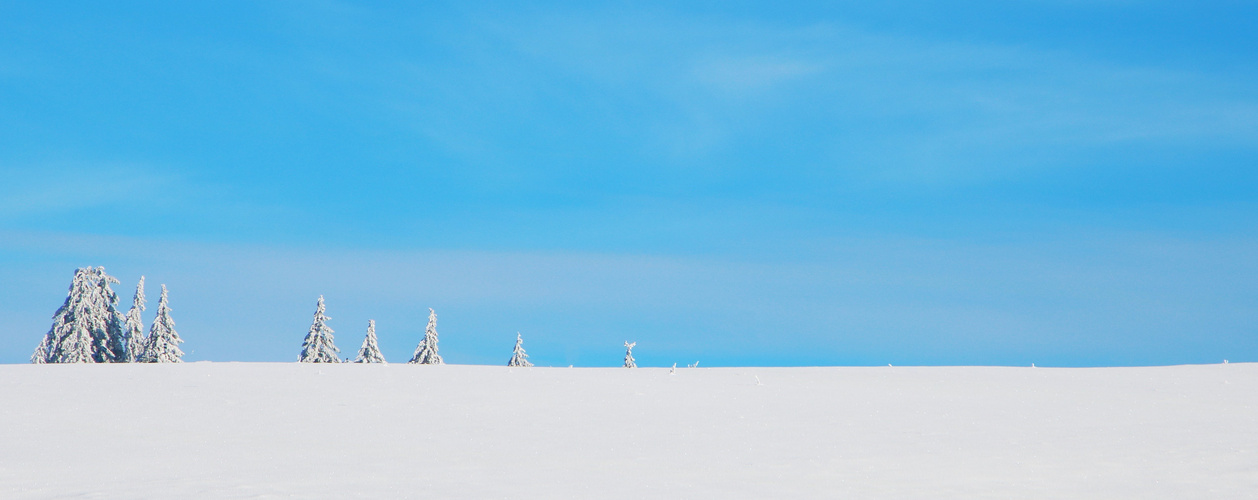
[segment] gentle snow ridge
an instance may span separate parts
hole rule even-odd
[[[967,367],[757,368],[640,368],[525,368],[389,364],[208,363],[0,366],[0,498],[875,498],[879,499],[1068,498],[1119,499],[1252,498],[1258,488],[1258,364],[1082,369]]]

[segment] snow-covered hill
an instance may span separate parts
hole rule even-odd
[[[1258,490],[1258,364],[1136,368],[1068,369],[972,367],[768,368],[635,369],[380,365],[311,365],[271,363],[194,363],[179,365],[0,365],[0,498],[944,498],[1082,498],[1115,499],[1253,498]]]

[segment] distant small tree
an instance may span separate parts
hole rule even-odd
[[[145,348],[145,341],[142,318],[142,313],[146,307],[146,301],[144,289],[145,276],[141,276],[136,288],[133,298],[133,304],[126,314],[124,330],[126,348],[123,362],[138,362],[144,354]]]
[[[369,323],[366,335],[357,356],[356,363],[386,363],[385,359],[380,351],[378,347],[374,320],[369,320]]]
[[[636,347],[636,342],[630,343],[626,341],[624,345],[625,345],[626,349],[626,353],[623,366],[626,368],[636,368],[636,364],[632,354],[632,350],[635,345]]]
[[[162,284],[156,316],[150,329],[141,361],[147,363],[181,363],[184,352],[178,347],[183,341],[175,330],[175,322],[171,316],[166,285]]]
[[[518,331],[512,358],[509,361],[507,366],[512,367],[530,367],[534,365],[526,359],[528,356],[522,346],[522,337]]]
[[[438,353],[438,336],[436,328],[436,323],[437,319],[434,310],[430,308],[430,314],[424,337],[417,346],[413,356],[409,363],[414,364],[439,365],[444,363],[441,357]]]
[[[317,307],[311,327],[303,342],[303,349],[300,356],[299,361],[309,363],[340,363],[339,350],[334,344],[333,330],[327,326],[327,321],[331,319],[325,315],[324,297],[320,296],[317,303]]]

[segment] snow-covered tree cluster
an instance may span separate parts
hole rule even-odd
[[[326,324],[331,318],[326,315],[324,298],[320,295],[312,324],[303,342],[303,348],[299,358],[299,362],[318,363],[336,363],[343,362],[339,357],[339,350],[334,343],[333,330]],[[419,343],[409,364],[443,364],[437,348],[438,336],[436,328],[436,313],[431,308],[424,337]],[[356,363],[387,363],[379,348],[374,320],[369,320],[367,332],[356,358],[352,361]]]
[[[312,324],[303,342],[303,348],[299,358],[299,362],[320,363],[337,363],[341,362],[368,363],[387,363],[379,348],[375,320],[368,320],[367,331],[356,358],[342,361],[338,356],[340,351],[334,344],[333,330],[326,323],[331,319],[326,314],[325,299],[320,295]],[[438,349],[437,317],[435,311],[430,308],[424,335],[418,344],[408,364],[441,365],[443,361]],[[513,367],[528,367],[533,365],[527,360],[528,356],[522,346],[522,336],[518,333],[512,356],[507,365]]]
[[[146,310],[145,279],[142,275],[137,284],[130,309],[124,315],[118,308],[119,297],[111,286],[119,283],[118,279],[107,274],[104,267],[84,267],[76,270],[65,301],[53,316],[53,324],[30,358],[32,363],[179,363],[184,353],[178,346],[184,342],[175,329],[166,285],[162,284],[156,315],[146,336],[142,314]],[[310,363],[387,363],[378,345],[375,320],[369,320],[366,334],[355,359],[340,359],[340,351],[335,345],[323,296],[319,296],[312,323],[302,345],[299,361]],[[437,315],[430,307],[425,332],[408,364],[441,365],[444,361],[438,350]],[[508,367],[533,367],[524,349],[522,336],[518,333]],[[631,351],[636,343],[625,342],[626,352],[623,366],[631,368],[637,367]]]
[[[158,310],[158,315],[148,336],[143,336],[143,323],[141,313],[145,310],[144,277],[140,277],[130,310],[124,315],[118,309],[118,296],[110,286],[119,282],[115,277],[107,275],[104,267],[87,267],[76,270],[66,300],[53,316],[53,324],[36,349],[31,358],[31,363],[77,363],[180,362],[183,353],[177,346],[183,342],[175,331],[169,308],[166,288],[163,284]]]

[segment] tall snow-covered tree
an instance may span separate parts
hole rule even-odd
[[[181,358],[184,354],[178,345],[184,342],[175,330],[175,323],[170,314],[171,310],[168,304],[168,292],[165,284],[162,284],[156,316],[150,329],[141,361],[148,363],[177,363],[182,362]]]
[[[507,366],[512,367],[529,367],[534,365],[526,359],[528,356],[522,346],[522,337],[518,331],[512,358],[509,361]]]
[[[32,356],[33,363],[42,350],[43,362],[54,363],[89,363],[109,361],[112,357],[108,348],[112,322],[116,324],[117,318],[110,315],[114,309],[107,306],[108,298],[101,295],[109,289],[100,285],[101,279],[114,279],[104,274],[104,268],[77,268],[65,301],[53,316],[53,324],[36,352]]]
[[[324,297],[320,296],[317,303],[317,307],[311,327],[303,342],[303,349],[299,358],[299,362],[314,363],[340,363],[339,350],[334,344],[333,330],[327,326],[327,321],[331,319],[325,315]]]
[[[53,324],[41,345],[47,363],[94,363],[91,346],[90,313],[91,301],[89,296],[95,289],[93,281],[94,272],[93,268],[80,268],[76,271],[64,303],[53,316]]]
[[[387,363],[378,347],[374,320],[369,320],[367,332],[355,362],[358,363]]]
[[[636,342],[630,343],[626,341],[624,345],[625,345],[626,349],[626,353],[623,366],[626,368],[636,368],[636,364],[634,359],[632,355],[632,350],[635,345],[636,347]]]
[[[127,361],[127,345],[123,325],[125,318],[118,308],[118,296],[112,289],[110,285],[120,283],[117,278],[107,275],[104,267],[98,267],[96,275],[98,290],[96,296],[97,303],[96,310],[105,327],[101,335],[93,335],[94,355],[96,362],[114,363]]]
[[[409,364],[430,364],[439,365],[444,363],[438,352],[438,335],[436,329],[436,323],[437,319],[434,310],[430,308],[430,313],[424,339],[418,345]]]
[[[146,307],[146,301],[144,289],[145,276],[140,276],[133,299],[133,304],[126,314],[124,329],[126,352],[124,362],[137,362],[144,355],[145,341],[143,328],[142,313]]]

